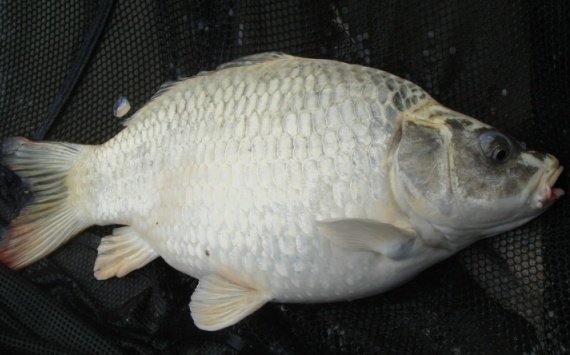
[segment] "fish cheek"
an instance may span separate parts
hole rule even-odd
[[[462,145],[460,141],[452,145],[457,148],[452,150],[453,172],[454,177],[455,194],[462,200],[470,199],[491,201],[496,200],[501,192],[501,186],[504,185],[503,177],[497,169],[501,170],[501,167],[490,167],[488,163],[483,160],[487,159],[480,153],[476,147]]]
[[[514,156],[508,162],[501,164],[490,162],[482,153],[477,144],[464,144],[462,137],[458,137],[458,139],[453,141],[452,157],[453,165],[454,182],[456,193],[462,198],[491,201],[520,195],[532,177],[537,172],[537,168],[525,165],[520,156]],[[471,140],[473,143],[477,140]]]
[[[402,134],[396,155],[396,164],[399,178],[409,201],[420,213],[437,215],[436,211],[445,214],[451,211],[453,202],[450,196],[448,149],[447,142],[440,129],[410,122],[404,122],[402,128]]]

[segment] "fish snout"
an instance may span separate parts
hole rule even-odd
[[[547,207],[566,194],[563,189],[554,187],[554,185],[562,173],[564,169],[560,164],[557,158],[550,154],[546,154],[546,159],[550,162],[539,182],[537,192],[537,199],[536,206],[539,210]]]

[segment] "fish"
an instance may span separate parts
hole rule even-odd
[[[94,277],[100,280],[124,276],[160,257],[175,269],[199,280],[188,305],[196,327],[212,332],[236,324],[269,302],[312,303],[351,300],[381,293],[410,280],[426,268],[449,257],[477,241],[519,227],[547,210],[565,191],[553,186],[564,169],[553,155],[527,149],[525,144],[489,125],[441,105],[418,85],[379,69],[329,60],[304,58],[273,52],[244,57],[168,85],[124,122],[124,129],[101,146],[47,141],[35,142],[22,137],[6,138],[3,143],[3,161],[28,187],[34,198],[10,224],[0,243],[0,262],[17,271],[50,254],[82,230],[94,225],[122,225],[100,240],[94,265]]]

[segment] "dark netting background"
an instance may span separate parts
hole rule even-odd
[[[569,121],[570,68],[569,1],[452,1],[448,0],[372,1],[277,1],[169,0],[55,1],[0,1],[0,136],[33,136],[49,117],[52,104],[66,98],[61,88],[74,88],[45,138],[83,143],[102,143],[121,130],[120,121],[113,116],[113,105],[121,95],[129,99],[135,111],[143,105],[163,82],[205,71],[239,56],[273,50],[314,57],[329,58],[381,68],[414,81],[446,105],[494,125],[527,142],[529,146],[550,152],[570,167]],[[187,307],[196,281],[168,267],[161,259],[121,279],[95,281],[92,270],[99,238],[111,228],[92,227],[52,255],[17,274],[0,265],[0,349],[5,353],[164,353],[181,354],[256,353],[509,354],[561,354],[570,352],[570,197],[565,197],[546,213],[520,229],[478,243],[458,255],[427,270],[411,282],[390,292],[358,301],[316,305],[270,304],[235,326],[212,334],[195,329]],[[2,167],[0,197],[1,223],[5,227],[27,198],[17,178]],[[63,84],[82,56],[89,60],[76,85]],[[84,44],[97,38],[88,34],[98,24],[104,29],[92,53],[85,57]],[[569,189],[567,172],[561,178],[562,188]],[[105,22],[105,8],[112,10]]]

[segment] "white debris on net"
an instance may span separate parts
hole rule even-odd
[[[114,106],[113,111],[114,116],[120,118],[124,116],[130,111],[131,107],[130,103],[126,97],[121,96],[117,101]]]
[[[243,36],[244,24],[242,23],[239,24],[238,39],[238,45],[241,46],[243,45]]]

